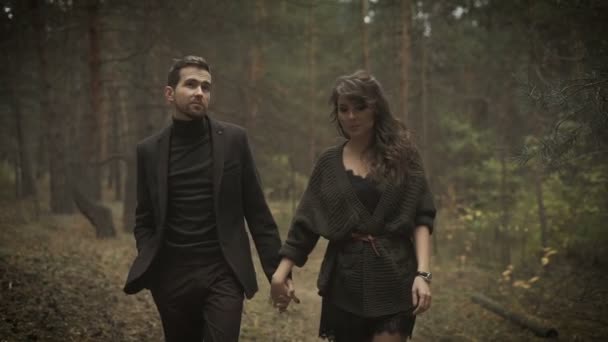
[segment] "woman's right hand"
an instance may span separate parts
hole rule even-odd
[[[295,291],[290,274],[295,262],[285,257],[281,259],[281,260],[271,279],[271,298],[274,306],[278,308],[280,312],[284,312],[292,299],[297,303],[300,303],[299,299],[295,295]]]

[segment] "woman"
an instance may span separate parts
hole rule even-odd
[[[333,105],[332,118],[347,142],[328,149],[319,157],[295,215],[287,238],[280,251],[282,259],[272,279],[271,292],[275,305],[284,310],[293,294],[288,278],[294,264],[301,268],[321,235],[329,240],[318,278],[319,294],[323,297],[319,336],[334,341],[400,341],[411,336],[416,315],[428,309],[431,303],[429,262],[430,256],[430,236],[436,211],[427,185],[419,156],[410,138],[408,130],[392,116],[381,86],[375,78],[362,70],[353,74],[338,78],[330,99]]]

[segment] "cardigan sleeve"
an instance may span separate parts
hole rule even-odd
[[[297,208],[286,239],[279,252],[282,257],[286,257],[292,260],[296,266],[301,267],[305,264],[311,251],[313,250],[320,237],[319,233],[314,228],[316,224],[320,224],[320,209],[318,205],[319,200],[315,190],[316,184],[321,176],[321,168],[318,162],[313,171],[306,189],[301,199]]]
[[[296,266],[301,267],[306,263],[308,256],[315,246],[320,236],[308,228],[309,224],[305,217],[295,217],[286,240],[279,252],[282,257],[286,257],[292,260]]]
[[[433,199],[433,196],[429,188],[428,183],[425,176],[422,180],[423,184],[422,189],[417,205],[415,219],[415,225],[418,226],[424,225],[428,227],[431,234],[433,233],[434,227],[434,221],[436,214],[436,210]]]

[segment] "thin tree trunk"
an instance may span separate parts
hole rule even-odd
[[[360,0],[361,6],[361,16],[360,23],[362,31],[362,46],[363,66],[366,71],[371,72],[370,66],[369,37],[369,26],[366,20],[367,15],[368,17],[369,11],[369,0]]]
[[[428,128],[429,105],[428,100],[429,87],[428,72],[428,39],[422,35],[421,38],[422,42],[421,44],[422,52],[421,57],[422,61],[421,70],[421,111],[420,115],[421,119],[422,137],[422,152],[426,175],[430,187],[432,188],[433,173],[431,168],[429,154],[430,146],[430,142]],[[439,257],[439,251],[436,233],[432,235],[433,250],[436,257]]]
[[[17,198],[25,198],[33,196],[37,194],[35,180],[33,176],[32,163],[25,133],[24,124],[25,119],[23,115],[20,99],[17,95],[14,87],[8,87],[7,90],[9,99],[8,104],[14,116],[15,122],[15,130],[17,141],[17,157],[15,158],[16,174],[16,192]],[[10,53],[7,57],[9,64],[13,66],[12,70],[22,70],[22,61],[24,57],[24,47],[22,43],[25,39],[23,34],[19,32],[13,48],[15,52],[14,58]],[[19,78],[9,72],[9,76],[11,80],[15,80]]]
[[[128,127],[126,155],[126,175],[124,187],[123,226],[123,230],[127,232],[132,232],[134,227],[135,219],[135,212],[137,200],[137,195],[136,191],[137,185],[136,143],[151,133],[152,119],[145,111],[150,100],[146,91],[142,89],[137,89],[127,88],[122,90],[120,97],[121,111],[125,117],[124,121]],[[132,61],[131,67],[134,71],[134,78],[142,82],[150,82],[151,68],[149,58],[142,61]],[[126,110],[126,99],[135,99],[136,106],[134,110]],[[142,25],[136,28],[144,32],[150,29],[148,21],[144,21]]]
[[[509,195],[508,193],[507,184],[508,173],[506,159],[506,145],[503,140],[500,148],[499,156],[501,168],[500,194],[501,202],[501,223],[496,229],[496,237],[495,246],[502,246],[497,250],[500,254],[499,258],[502,263],[506,265],[510,264],[510,244],[508,230],[509,225],[508,204],[507,200]],[[504,138],[500,139],[504,140]]]
[[[39,77],[42,88],[39,94],[40,108],[45,112],[43,116],[46,118],[47,141],[50,181],[50,208],[52,213],[62,214],[71,213],[74,211],[73,203],[68,178],[66,147],[64,136],[62,133],[63,123],[62,116],[58,115],[54,104],[50,103],[49,99],[49,95],[52,89],[48,74],[48,57],[46,43],[46,33],[45,24],[46,18],[44,14],[44,1],[40,0],[30,0],[30,8],[32,9],[33,25],[36,35],[35,41],[39,67]]]
[[[546,211],[544,203],[543,188],[542,189],[543,182],[543,178],[540,172],[536,167],[532,170],[534,177],[534,184],[535,192],[537,203],[537,207],[539,219],[541,240],[541,247],[545,249],[548,245],[547,241],[548,239],[547,235],[548,229]]]
[[[315,128],[317,124],[316,115],[316,108],[314,99],[316,94],[316,89],[315,85],[316,81],[316,43],[315,39],[316,32],[314,11],[315,7],[314,0],[311,0],[309,5],[308,18],[308,40],[309,44],[308,49],[308,62],[309,72],[308,70],[309,78],[308,83],[309,87],[308,91],[309,97],[309,111],[308,115],[309,121],[309,157],[311,168],[314,163],[316,155],[317,143],[317,129]]]
[[[15,177],[14,192],[15,198],[21,198],[21,174],[19,164],[19,153],[18,151],[14,151],[14,156],[12,159],[13,168],[13,172]]]
[[[110,111],[108,115],[110,119],[110,125],[108,147],[110,154],[115,155],[121,154],[121,135],[120,128],[121,126],[120,121],[121,117],[119,99],[119,93],[118,89],[114,88],[111,91],[111,95],[112,101],[109,107]],[[108,181],[108,188],[113,190],[115,200],[122,200],[122,185],[121,164],[121,160],[115,160],[109,164]]]
[[[119,93],[117,89],[115,89],[113,98],[117,99],[111,103],[113,103],[111,115],[112,117],[112,136],[113,138],[111,143],[112,149],[112,154],[120,154],[121,150],[122,142],[122,135],[120,129],[120,120],[122,116],[119,111],[120,106],[117,104],[117,100],[119,97]],[[114,194],[116,200],[122,200],[122,191],[123,187],[121,161],[115,161],[112,165],[114,176]]]
[[[297,204],[298,197],[297,190],[297,174],[296,169],[294,164],[294,160],[293,156],[289,156],[288,158],[290,167],[291,192],[291,216],[295,215],[295,212]]]
[[[88,171],[86,175],[88,179],[84,179],[84,192],[86,196],[90,196],[96,200],[101,199],[101,176],[100,167],[96,164],[102,158],[105,147],[103,141],[106,135],[107,121],[101,110],[102,93],[101,82],[101,50],[100,45],[101,36],[100,19],[99,14],[101,3],[97,0],[89,0],[87,8],[88,22],[88,41],[89,45],[88,64],[90,83],[90,106],[91,112],[87,115],[85,120],[88,126],[87,140],[86,144],[83,144],[85,151],[85,167]]]
[[[421,132],[423,147],[423,156],[424,160],[428,163],[428,158],[427,160],[429,143],[428,134],[428,92],[429,90],[427,77],[428,61],[428,52],[426,38],[421,36],[422,41],[421,46],[422,50],[421,59],[422,59],[421,64],[421,112],[420,114],[421,118],[421,124],[422,132]],[[429,169],[427,166],[427,176],[429,173]]]
[[[255,130],[259,109],[259,99],[255,89],[256,89],[263,73],[262,52],[262,30],[261,26],[265,15],[264,0],[256,0],[254,6],[253,15],[254,37],[250,46],[250,58],[248,74],[248,79],[246,92],[248,116],[247,119],[247,127],[252,130]]]
[[[126,232],[132,232],[134,228],[135,218],[135,213],[137,198],[136,185],[137,187],[137,177],[135,148],[131,148],[131,151],[127,154],[125,187],[123,211],[123,230]]]
[[[400,97],[401,113],[402,119],[405,124],[408,124],[409,81],[409,69],[411,61],[411,35],[410,31],[411,23],[411,0],[401,0],[400,4],[401,18],[400,67]]]
[[[547,236],[548,232],[546,212],[544,203],[543,186],[542,188],[543,179],[540,165],[532,165],[531,170],[537,204],[537,212],[539,217],[541,248],[546,248],[548,238]],[[530,84],[538,85],[541,92],[545,90],[546,85],[539,77],[535,70],[540,67],[541,62],[535,52],[534,40],[530,40],[530,43],[528,51],[528,68],[527,73]],[[532,110],[529,115],[535,136],[542,136],[543,127],[542,129],[541,109],[537,108]],[[528,23],[530,30],[533,30],[530,23]]]
[[[30,155],[25,141],[23,125],[23,117],[18,98],[14,95],[10,95],[15,119],[17,139],[18,157],[17,165],[18,163],[20,185],[18,192],[18,197],[23,198],[34,196],[36,196],[36,186],[32,171]]]
[[[48,170],[46,166],[48,163],[48,140],[47,142],[48,135],[47,131],[46,120],[41,119],[37,123],[38,127],[35,157],[36,164],[34,164],[35,170],[34,172],[36,180],[41,180]]]

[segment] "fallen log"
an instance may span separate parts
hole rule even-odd
[[[520,314],[506,308],[500,304],[485,296],[480,294],[474,294],[471,298],[474,303],[478,304],[484,308],[493,312],[517,324],[534,332],[536,336],[548,338],[558,338],[558,332],[556,329],[549,327],[545,327],[535,320],[522,314]]]

